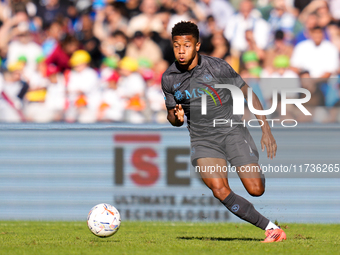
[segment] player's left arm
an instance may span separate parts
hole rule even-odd
[[[263,152],[266,146],[267,152],[267,156],[272,159],[276,156],[277,146],[276,142],[271,132],[270,126],[266,120],[266,116],[264,115],[255,115],[256,117],[259,120],[260,126],[263,122],[262,129],[261,147]],[[263,110],[263,109],[262,105],[257,96],[253,91],[252,93],[253,105],[255,109],[259,110]],[[248,89],[249,87],[246,83],[241,89],[244,95],[245,99],[249,98],[248,97]]]

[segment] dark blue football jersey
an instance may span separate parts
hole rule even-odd
[[[233,115],[233,101],[229,89],[219,89],[215,88],[215,84],[230,84],[240,88],[245,85],[244,81],[233,69],[226,61],[218,58],[201,55],[199,55],[198,65],[191,70],[181,70],[179,65],[176,61],[165,71],[162,77],[162,89],[165,96],[165,102],[167,109],[171,109],[175,108],[176,104],[181,104],[184,110],[188,123],[188,127],[192,139],[218,134],[226,134],[233,128],[228,125],[213,126],[213,119],[219,119],[232,120],[240,123],[242,116],[238,115]],[[201,98],[203,94],[207,94],[207,115],[201,115]]]

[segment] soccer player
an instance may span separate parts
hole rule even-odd
[[[234,166],[244,186],[251,196],[261,196],[265,191],[264,178],[258,164],[259,155],[255,144],[247,128],[242,125],[216,127],[212,126],[212,119],[203,115],[201,119],[193,118],[195,96],[199,101],[205,91],[210,93],[218,91],[221,101],[220,108],[215,107],[213,113],[215,119],[229,119],[240,122],[242,116],[233,115],[233,101],[228,89],[214,89],[212,85],[207,85],[207,81],[220,82],[226,79],[241,90],[246,98],[248,93],[248,86],[243,80],[232,68],[228,63],[221,59],[197,54],[200,48],[199,31],[195,23],[181,21],[172,28],[172,36],[173,48],[176,60],[164,73],[162,79],[162,87],[165,97],[169,122],[174,126],[182,126],[184,122],[184,115],[186,115],[191,139],[191,160],[196,169],[206,169],[210,166],[227,167],[227,161]],[[259,213],[250,202],[233,192],[229,186],[227,176],[223,173],[214,173],[201,171],[200,173],[203,181],[211,190],[216,198],[220,200],[223,205],[236,216],[266,231],[266,239],[262,242],[277,242],[286,239],[286,235],[283,230]],[[261,144],[263,152],[267,147],[267,156],[272,159],[276,154],[277,146],[265,116],[256,115],[257,119],[263,123]],[[257,95],[252,94],[254,108],[259,110],[263,109]],[[202,89],[194,91],[190,84],[196,82],[202,81]],[[244,171],[250,169],[258,169],[258,171]]]

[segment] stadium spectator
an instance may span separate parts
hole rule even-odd
[[[261,18],[257,17],[252,13],[253,7],[252,1],[248,0],[244,0],[240,3],[239,12],[231,17],[224,31],[225,37],[230,41],[232,49],[241,52],[245,51],[247,48],[247,44],[245,36],[245,32],[248,30],[253,30],[254,38],[257,46],[261,49],[265,49],[268,43],[269,35],[270,28],[267,22]]]
[[[307,16],[305,26],[303,31],[299,32],[296,36],[294,40],[295,45],[305,40],[310,39],[310,34],[312,29],[317,26],[318,20],[318,18],[316,14],[314,13],[312,13]]]
[[[308,6],[313,0],[294,0],[294,7],[297,8],[300,13],[304,10],[304,8]]]
[[[84,50],[77,50],[71,55],[70,63],[72,67],[72,71],[70,72],[66,82],[67,84],[68,101],[67,117],[66,115],[67,120],[71,122],[75,121],[84,122],[88,123],[96,121],[97,113],[97,108],[99,104],[100,97],[99,90],[99,81],[98,76],[95,70],[89,67],[89,63],[91,62],[91,58],[89,54]]]
[[[331,26],[333,23],[333,19],[330,12],[328,2],[324,1],[320,1],[320,5],[317,8],[315,12],[318,18],[317,21],[317,26],[321,26],[319,27],[323,28],[325,37],[327,40],[331,40],[331,33],[330,28],[333,26]]]
[[[151,35],[151,39],[159,46],[162,52],[163,58],[163,59],[167,61],[169,65],[173,63],[175,59],[172,47],[172,42],[169,33],[167,32],[167,28],[171,14],[168,12],[162,12],[158,14],[157,14],[162,23],[162,28],[159,28],[159,31],[152,31]]]
[[[68,0],[58,1],[60,0],[46,0],[42,6],[41,3],[40,3],[36,5],[37,9],[37,17],[39,17],[40,18],[43,25],[43,27],[49,26],[53,21],[60,17],[66,17],[67,15],[67,8],[68,8],[70,4]]]
[[[119,68],[118,70],[120,77],[117,84],[117,91],[121,97],[124,101],[124,105],[126,110],[125,121],[132,123],[141,123],[145,122],[144,109],[145,111],[145,93],[146,85],[144,80],[141,75],[137,72],[138,68],[138,62],[134,59],[130,57],[124,57],[119,63]]]
[[[207,20],[203,27],[202,23],[199,27],[200,33],[200,43],[201,41],[200,53],[206,54],[208,55],[213,51],[213,47],[211,43],[211,39],[214,33],[219,31],[217,27],[216,21],[215,21],[214,17],[210,15],[210,16],[207,17]]]
[[[128,19],[130,20],[134,17],[140,14],[141,13],[140,8],[140,0],[127,0],[125,6],[125,7],[127,14]]]
[[[43,83],[41,79],[42,78],[44,78],[46,74],[46,68],[45,57],[42,55],[36,59],[36,70],[32,73],[30,77],[28,77],[28,81],[30,85],[30,88],[40,87],[39,86],[38,84],[42,84]]]
[[[113,3],[108,5],[103,9],[98,9],[96,12],[95,20],[93,30],[93,35],[101,41],[104,41],[106,38],[114,33],[119,30],[120,31],[126,32],[128,24],[128,20],[123,16],[123,12],[122,6],[118,3]]]
[[[106,79],[107,84],[106,88],[102,92],[100,105],[98,109],[98,121],[109,121],[120,122],[124,120],[125,104],[124,100],[119,93],[117,89],[117,83],[120,76],[114,71],[111,76]]]
[[[328,24],[330,24],[332,20],[332,18],[327,1],[319,1],[323,4],[317,8],[316,13],[318,17],[318,26],[323,27],[321,28],[326,28]]]
[[[36,64],[35,62],[36,58],[42,54],[42,50],[41,46],[34,42],[29,28],[28,18],[27,14],[23,12],[19,12],[11,18],[5,22],[0,31],[0,45],[2,51],[7,52],[7,62],[12,63],[16,62],[20,56],[25,56],[27,60],[27,66],[31,71],[35,70]]]
[[[262,68],[259,61],[260,60],[258,56],[255,51],[248,51],[242,54],[242,61],[244,65],[244,70],[240,71],[242,72],[240,73],[243,78],[258,78],[261,76]]]
[[[140,6],[141,13],[131,19],[128,26],[127,34],[130,38],[131,37],[136,33],[134,32],[140,31],[144,33],[147,36],[149,32],[153,30],[158,31],[159,28],[162,28],[162,23],[161,21],[155,13],[159,10],[159,6],[155,0],[143,0]]]
[[[198,24],[198,25],[200,28],[200,35],[202,43],[201,48],[205,46],[204,43],[209,43],[210,40],[213,33],[221,31],[222,30],[218,28],[215,18],[211,15],[209,15],[206,20],[206,22],[202,24],[203,23]]]
[[[203,11],[206,17],[210,16],[214,17],[214,19],[216,22],[218,29],[224,29],[227,23],[228,23],[228,19],[233,15],[235,11],[233,7],[228,1],[220,0],[200,0],[199,2],[199,6]]]
[[[248,51],[252,51],[256,52],[257,55],[260,61],[261,61],[264,59],[265,55],[265,51],[261,48],[260,48],[256,42],[255,38],[254,37],[254,31],[250,29],[245,31],[245,37],[247,44],[246,50]]]
[[[45,121],[44,121],[45,115],[46,117],[45,111],[45,107],[44,103],[46,94],[46,89],[48,85],[48,80],[46,77],[46,65],[44,61],[44,57],[42,56],[37,58],[36,63],[37,61],[37,67],[35,71],[31,73],[28,78],[28,82],[29,88],[27,93],[25,97],[26,101],[25,110],[26,116],[28,121],[42,122],[48,122],[49,118]]]
[[[285,40],[291,43],[293,41],[294,35],[294,29],[296,22],[296,17],[291,13],[287,11],[286,3],[285,0],[274,0],[274,9],[270,12],[270,16],[268,22],[270,26],[272,35],[270,44],[275,40],[273,39],[275,31],[280,30],[282,30],[285,34]]]
[[[21,79],[24,66],[22,62],[15,62],[7,65],[7,70],[4,74],[1,94],[0,99],[0,121],[11,122],[18,122],[25,121],[25,117],[23,113],[23,99],[28,89],[28,84]]]
[[[312,78],[328,78],[338,70],[339,64],[339,52],[335,46],[330,42],[324,39],[323,29],[320,27],[316,27],[311,30],[311,39],[302,42],[297,45],[294,50],[292,56],[291,60],[291,64],[297,74],[302,70],[307,70]]]
[[[78,41],[75,37],[70,35],[66,35],[64,39],[58,43],[57,47],[55,48],[49,56],[47,56],[46,61],[45,61],[47,65],[52,64],[53,64],[57,67],[59,71],[63,72],[66,70],[71,68],[70,64],[69,63],[71,55],[77,50],[79,46],[79,42]]]
[[[37,9],[35,5],[29,0],[11,0],[7,1],[1,1],[4,3],[9,5],[5,6],[7,5],[3,5],[4,9],[4,16],[8,18],[13,15],[14,15],[19,12],[25,12],[30,18],[34,18],[37,12]]]
[[[93,34],[93,22],[89,15],[83,15],[81,18],[81,31],[77,33],[78,39],[85,50],[90,54],[91,58],[91,67],[95,68],[99,68],[102,60],[102,54],[100,50],[100,41]]]
[[[46,31],[47,37],[43,42],[42,45],[43,55],[46,56],[50,55],[57,46],[60,40],[62,40],[63,36],[65,36],[63,30],[62,26],[64,26],[58,21],[53,21],[50,25]]]
[[[175,13],[171,15],[168,25],[167,29],[169,34],[171,33],[171,30],[174,25],[179,22],[183,21],[187,21],[195,19],[199,22],[201,21],[205,21],[206,17],[203,10],[200,7],[194,0],[176,0],[174,3],[174,7]]]
[[[101,51],[103,55],[107,57],[111,56],[115,56],[120,59],[121,59],[125,56],[128,43],[128,38],[122,31],[118,30],[111,35],[101,43]]]
[[[228,41],[224,36],[222,31],[219,32],[217,31],[212,35],[211,40],[211,44],[213,48],[212,52],[209,55],[211,56],[220,58],[226,60],[228,63],[229,61],[228,60],[230,56],[230,46]]]
[[[39,69],[45,73],[40,73],[37,71],[34,76],[29,82],[29,89],[25,96],[25,105],[24,109],[25,111],[26,121],[33,122],[43,123],[53,121],[48,115],[48,110],[45,105],[46,91],[48,83],[48,79],[46,77],[46,68],[45,63],[41,62],[38,66],[38,70]],[[39,68],[40,66],[44,66],[43,68]]]
[[[336,24],[332,22],[327,27],[328,29],[329,39],[337,48],[340,52],[340,30],[338,24]]]
[[[116,72],[115,70],[118,66],[118,58],[111,56],[112,57],[108,57],[104,58],[100,69],[101,87],[103,88],[107,88],[108,86],[108,81],[115,81],[111,79],[113,79],[114,75]],[[109,80],[110,79],[112,80]]]
[[[128,44],[126,52],[126,56],[136,59],[143,58],[149,59],[153,64],[155,64],[162,60],[162,54],[161,50],[157,44],[153,42],[150,38],[146,37],[141,31],[136,31],[131,42]]]
[[[293,71],[289,69],[290,65],[290,60],[288,56],[286,55],[277,55],[273,60],[273,62],[274,72],[270,74],[267,75],[268,78],[298,78],[298,75]],[[292,84],[291,83],[287,85],[287,86]],[[263,77],[264,77],[263,73],[262,76]],[[296,87],[295,85],[292,87]]]
[[[264,62],[264,68],[265,68],[267,72],[271,73],[274,69],[274,60],[276,56],[282,55],[286,56],[290,59],[291,56],[293,51],[293,46],[289,44],[284,41],[284,32],[281,30],[279,30],[275,32],[275,36],[274,45],[270,48],[266,50]]]
[[[320,0],[316,1],[311,1],[301,13],[299,17],[299,20],[304,24],[305,24],[307,19],[310,14],[316,14],[317,18],[317,25],[323,28],[324,28],[331,22],[332,18],[327,1],[323,0]]]
[[[154,68],[154,73],[153,78],[147,81],[146,100],[147,98],[148,104],[148,109],[151,113],[150,114],[149,121],[155,122],[158,123],[166,123],[167,121],[167,113],[166,108],[164,102],[164,95],[161,88],[161,81],[162,75],[167,68],[169,64],[165,61],[161,61],[161,62],[157,64]]]
[[[47,112],[46,114],[48,118],[48,122],[55,121],[62,121],[64,117],[63,115],[65,107],[66,99],[66,93],[65,80],[64,75],[58,72],[58,68],[53,65],[48,65],[46,71],[46,75],[48,80],[47,91],[45,99],[45,107]]]
[[[67,26],[66,26],[69,32],[72,33],[75,31],[79,31],[80,25],[80,15],[77,9],[74,4],[75,3],[70,2],[70,4],[67,10],[68,16],[65,22],[64,22],[65,24],[67,20]],[[58,21],[60,21],[59,19]]]

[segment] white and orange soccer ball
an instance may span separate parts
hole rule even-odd
[[[118,230],[120,226],[121,222],[120,214],[116,208],[109,204],[106,204],[102,203],[104,204],[99,204],[93,207],[90,211],[87,218],[87,223],[88,227],[93,234],[99,237],[109,237],[115,234]]]

